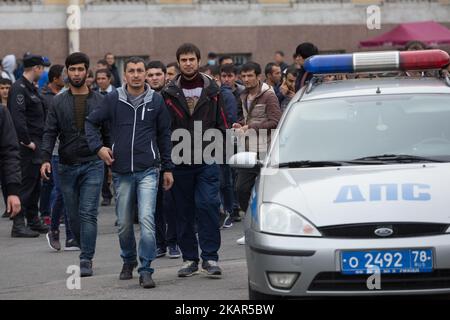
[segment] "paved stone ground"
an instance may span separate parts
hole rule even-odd
[[[138,275],[135,270],[133,280],[122,281],[118,279],[122,264],[119,252],[119,242],[114,225],[115,217],[113,206],[100,207],[99,222],[99,227],[93,277],[81,279],[81,290],[68,290],[66,284],[67,279],[70,275],[66,273],[68,266],[78,264],[79,252],[54,252],[48,247],[45,235],[32,239],[19,239],[10,237],[10,230],[12,222],[7,219],[0,219],[0,300],[9,299],[150,299],[178,300],[194,299],[211,299],[215,300],[248,299],[247,286],[247,272],[244,247],[236,244],[236,240],[242,235],[243,223],[237,223],[231,229],[222,230],[222,246],[219,254],[221,259],[220,264],[223,270],[223,278],[218,280],[199,275],[189,278],[177,278],[177,271],[182,263],[181,259],[158,258],[154,263],[156,288],[147,290],[141,288],[138,283]],[[65,234],[62,226],[61,231],[61,240],[65,240]],[[4,207],[0,205],[0,213],[4,211]],[[136,225],[136,235],[140,231]]]

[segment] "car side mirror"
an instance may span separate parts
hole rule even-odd
[[[232,168],[245,169],[260,168],[262,165],[262,161],[258,160],[257,153],[255,152],[241,152],[234,155],[229,159],[228,163]]]

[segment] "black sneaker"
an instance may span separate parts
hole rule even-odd
[[[166,249],[164,248],[157,248],[156,253],[156,258],[158,258],[162,257],[166,255]]]
[[[229,228],[233,226],[232,220],[233,221],[231,216],[229,213],[228,216],[225,220],[223,224],[222,228]]]
[[[50,231],[46,234],[46,238],[49,246],[52,250],[59,251],[61,250],[61,245],[59,239],[59,230],[54,230],[56,231]]]
[[[80,276],[83,277],[89,277],[93,275],[92,265],[92,261],[88,260],[81,260],[80,263]]]
[[[13,225],[13,227],[11,233],[11,237],[16,238],[32,238],[39,237],[40,235],[40,233],[32,230],[24,225],[18,225],[20,226]]]
[[[189,277],[195,275],[199,273],[198,264],[197,262],[193,261],[185,261],[183,265],[179,271],[178,272],[178,277]]]
[[[155,287],[155,283],[152,278],[152,272],[142,271],[140,273],[139,282],[140,286],[147,289],[149,288],[153,288]]]
[[[80,251],[80,249],[79,245],[75,239],[67,239],[65,243],[64,251]]]
[[[35,219],[37,220],[28,223],[28,227],[32,230],[41,234],[44,234],[48,233],[49,230],[49,226],[46,225],[42,223],[43,222],[39,219]]]
[[[111,205],[111,201],[113,200],[110,199],[103,199],[102,203],[101,201],[101,206],[109,206]]]
[[[203,261],[202,264],[202,272],[206,273],[210,278],[221,278],[222,272],[221,268],[218,266],[217,261],[207,260],[209,261]]]
[[[5,210],[2,216],[2,218],[10,218],[10,214]]]
[[[226,228],[225,226],[225,222],[230,219],[230,214],[227,212],[220,212],[220,215],[219,226],[222,230],[222,228]]]
[[[241,216],[240,215],[240,209],[236,208],[238,209],[233,209],[233,211],[231,215],[232,221],[235,222],[241,222],[242,220]]]
[[[168,257],[172,259],[178,258],[181,257],[181,254],[179,249],[177,245],[173,245],[175,246],[169,246],[168,251]]]
[[[137,262],[133,262],[135,263],[124,263],[119,277],[120,280],[129,280],[133,278],[133,271],[137,266]]]

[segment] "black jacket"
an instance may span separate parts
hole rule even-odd
[[[58,151],[60,163],[70,165],[83,163],[99,159],[95,152],[92,152],[89,148],[84,130],[80,131],[76,126],[73,113],[74,107],[74,97],[69,89],[68,90],[55,96],[50,106],[45,127],[42,149],[42,157],[44,162],[50,162],[56,139],[59,135],[60,142]],[[103,96],[97,92],[90,91],[87,100],[87,106],[85,112],[86,117],[97,107],[103,102]],[[110,147],[110,140],[107,123],[102,128],[102,135],[106,145]]]
[[[114,80],[114,82],[112,83],[115,88],[120,88],[121,86],[121,82],[119,72],[117,67],[114,63],[111,67],[110,65],[110,70],[113,76]]]
[[[108,94],[101,105],[87,117],[85,124],[86,134],[90,147],[95,153],[104,146],[99,131],[101,124],[107,121],[111,124],[112,147],[114,159],[111,170],[123,174],[142,171],[152,167],[161,167],[161,171],[170,171],[173,166],[171,159],[171,138],[170,128],[171,120],[161,95],[147,86],[147,92],[141,104],[135,107],[128,101],[125,86]]]
[[[44,108],[48,114],[48,110],[52,102],[55,95],[55,94],[48,86],[44,86],[41,91],[41,95],[44,106]]]
[[[40,151],[45,122],[45,110],[42,98],[38,92],[35,86],[26,79],[22,77],[13,84],[10,90],[8,98],[8,108],[11,114],[18,138],[18,141],[26,145],[35,142],[37,149],[33,152],[24,147],[21,147],[21,158],[32,158],[34,162],[40,162]]]
[[[8,195],[18,195],[19,187],[21,183],[21,172],[19,152],[19,147],[16,134],[12,120],[8,110],[4,106],[0,106],[0,175],[4,178],[2,179],[6,184],[6,188]]]
[[[295,85],[295,88],[296,92],[302,88],[304,86],[313,78],[314,74],[312,73],[307,72],[302,66],[300,69],[298,69],[297,77]]]
[[[224,110],[224,101],[220,94],[220,90],[213,79],[202,73],[204,83],[204,87],[192,115],[190,114],[186,99],[180,85],[181,73],[162,90],[162,94],[172,119],[172,133],[177,129],[184,129],[189,131],[191,139],[191,162],[186,164],[197,164],[194,158],[194,149],[198,142],[194,142],[195,138],[201,139],[202,138],[199,134],[203,135],[206,130],[211,129],[219,129],[222,133],[225,141],[225,130],[231,126],[227,122]],[[202,127],[202,132],[194,133],[194,122],[200,122]],[[211,143],[207,141],[202,143],[202,150]],[[173,141],[174,149],[179,142]]]

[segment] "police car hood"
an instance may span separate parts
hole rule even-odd
[[[279,169],[275,174],[263,176],[261,182],[263,186],[263,194],[262,201],[280,204],[289,208],[299,213],[318,227],[336,225],[381,222],[419,222],[450,223],[450,163],[434,163],[430,164],[416,163],[411,164],[329,167],[317,168]]]

